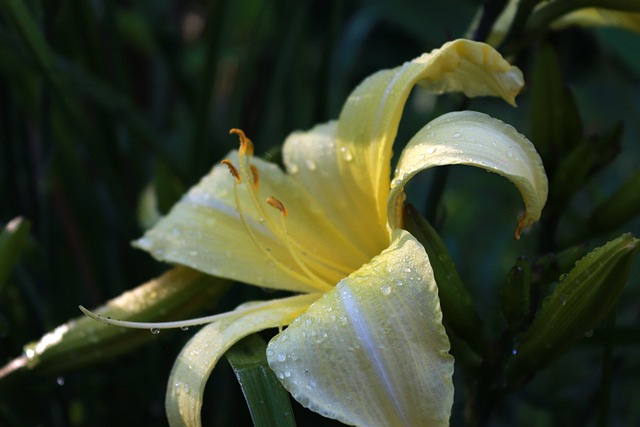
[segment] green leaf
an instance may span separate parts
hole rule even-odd
[[[18,260],[21,252],[24,247],[28,237],[30,228],[30,222],[20,217],[16,217],[6,225],[0,234],[0,296],[8,278],[15,264]]]
[[[552,189],[551,196],[556,203],[564,203],[596,173],[610,163],[620,151],[620,142],[622,135],[622,125],[617,125],[611,130],[601,135],[591,137],[575,146],[559,163],[549,187]]]
[[[249,408],[253,422],[255,427],[278,426],[296,426],[288,393],[282,386],[271,369],[269,368],[266,356],[266,343],[255,333],[247,337],[237,343],[224,354],[231,365],[240,384]]]
[[[510,387],[518,387],[528,377],[570,348],[592,330],[613,308],[624,287],[634,262],[635,255],[640,245],[640,241],[630,234],[623,234],[618,238],[595,250],[577,262],[575,266],[560,282],[549,299],[544,303],[532,325],[522,338],[507,369]]]
[[[8,377],[28,371],[51,374],[59,374],[72,369],[112,358],[154,339],[156,335],[148,331],[121,328],[98,322],[88,317],[82,316],[59,326],[44,336],[38,341],[25,346],[23,355],[13,360],[0,370],[0,386],[6,386]],[[117,297],[95,311],[99,315],[116,319],[135,321],[173,319],[187,316],[216,301],[227,289],[228,282],[180,266],[163,275]]]
[[[552,176],[557,166],[556,159],[561,158],[575,147],[582,140],[583,128],[574,98],[570,91],[565,87],[556,55],[552,47],[547,44],[543,44],[538,51],[532,78],[532,93],[531,102],[532,132],[531,136],[550,176]]]
[[[640,169],[639,169],[610,196],[599,204],[588,219],[586,229],[592,232],[604,232],[612,230],[640,214]]]
[[[514,331],[518,329],[525,318],[530,312],[531,298],[530,300],[532,274],[531,271],[531,266],[526,259],[521,258],[509,272],[505,284],[502,288],[500,294],[501,307],[503,315],[510,329]]]
[[[482,321],[476,313],[471,296],[465,287],[459,275],[444,243],[432,226],[425,220],[413,206],[406,204],[403,218],[404,228],[412,234],[423,246],[428,255],[436,281],[445,325],[468,344],[477,354],[481,355],[485,354],[488,347],[487,339],[483,329]]]

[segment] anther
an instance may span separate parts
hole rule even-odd
[[[283,203],[277,199],[272,197],[267,197],[266,201],[269,205],[279,210],[284,218],[288,215],[288,214],[287,210]]]
[[[515,239],[519,241],[521,234],[522,230],[528,225],[526,214],[524,214],[519,217],[517,227],[515,231]]]
[[[227,166],[231,174],[232,174],[236,181],[236,183],[240,184],[241,182],[241,178],[239,173],[235,166],[232,164],[230,160],[226,159],[225,159],[221,161],[221,163]]]
[[[259,186],[259,173],[257,168],[252,164],[250,164],[250,168],[252,173],[253,179],[253,183],[254,189],[256,189],[257,190]]]
[[[254,152],[254,148],[253,144],[250,139],[246,137],[245,133],[241,129],[233,128],[228,132],[231,134],[235,134],[239,136],[240,142],[240,155],[248,154],[250,157]]]

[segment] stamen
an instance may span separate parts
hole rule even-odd
[[[236,181],[239,185],[242,181],[239,173],[235,166],[232,164],[230,160],[226,159],[225,159],[221,161],[221,163],[227,166],[231,174],[232,174]]]
[[[250,159],[254,151],[254,146],[241,129],[231,129],[229,133],[238,135],[240,140],[239,159],[239,169],[233,168],[237,175],[234,187],[234,195],[239,215],[245,227],[251,238],[265,256],[279,268],[293,275],[297,279],[313,288],[321,290],[327,290],[332,289],[330,285],[311,271],[302,260],[298,254],[299,244],[291,240],[286,230],[284,219],[288,213],[283,203],[272,197],[267,198],[266,202],[271,206],[279,210],[281,214],[279,225],[273,220],[272,216],[265,211],[264,202],[259,199],[258,194],[259,173],[256,167],[250,163]],[[249,224],[240,204],[237,187],[242,182],[254,184],[245,186],[253,206],[261,220],[274,237],[283,243],[298,267],[302,270],[303,274],[298,273],[278,260],[263,247]]]
[[[254,148],[253,144],[250,139],[246,137],[245,133],[240,129],[232,128],[229,133],[238,135],[240,140],[240,151],[241,155],[246,155],[252,156],[254,152]]]
[[[287,213],[286,209],[280,201],[271,197],[266,200],[272,206],[281,211],[282,214],[280,218],[282,233],[283,234],[282,239],[294,261],[303,272],[316,283],[316,288],[327,291],[331,289],[331,286],[327,284],[325,280],[322,279],[317,275],[311,271],[300,257],[287,231],[285,220]],[[319,288],[318,285],[322,285]]]
[[[259,187],[259,172],[257,168],[252,164],[250,164],[250,169],[252,173],[253,179],[253,185],[255,190],[257,191]]]
[[[275,208],[280,211],[283,217],[287,217],[288,213],[287,209],[286,208],[282,202],[272,197],[267,197],[266,201],[269,205]]]
[[[241,207],[237,188],[238,186],[234,184],[234,196],[238,213],[243,224],[250,237],[252,240],[267,259],[273,263],[273,265],[291,275],[301,282],[306,284],[310,287],[316,289],[320,289],[317,284],[312,279],[297,272],[285,265],[277,259],[268,251],[262,245],[253,231]]]

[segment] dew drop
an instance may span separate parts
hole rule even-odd
[[[390,295],[390,294],[392,290],[391,286],[387,284],[386,284],[382,286],[381,289],[382,294],[387,296]]]
[[[511,150],[507,150],[506,153],[505,153],[508,158],[513,158],[513,152]]]
[[[403,281],[399,279],[396,279],[395,282],[396,286],[403,286]]]
[[[454,138],[459,138],[461,135],[461,133],[459,132],[455,132],[453,135]]]
[[[280,362],[284,362],[286,359],[286,355],[282,353],[279,353],[276,357],[277,361]]]
[[[179,328],[183,331],[185,331],[189,330],[189,327],[188,326],[183,326]]]
[[[305,162],[306,165],[309,170],[316,170],[316,164],[313,160],[309,159],[308,158]]]
[[[157,328],[153,328],[149,330],[151,331],[151,333],[156,335],[160,333],[160,330]]]
[[[434,146],[431,146],[427,148],[427,154],[434,154],[437,150],[438,149]]]
[[[297,164],[293,163],[289,165],[289,172],[292,174],[296,174],[299,170],[299,168]]]
[[[56,378],[56,382],[59,386],[63,386],[65,384],[65,380],[64,377],[60,376]]]
[[[284,373],[280,372],[278,373],[278,377],[281,381],[282,380],[285,378]]]
[[[511,353],[511,354],[515,356],[516,354],[517,356],[518,352],[516,349],[513,349]]]
[[[353,160],[353,155],[350,150],[346,147],[345,148],[344,146],[340,148],[340,151],[344,160],[349,162]]]

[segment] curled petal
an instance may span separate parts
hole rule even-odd
[[[353,203],[350,209],[353,215],[363,220],[359,225],[360,234],[366,236],[374,226],[384,228],[386,221],[386,200],[389,193],[389,184],[391,151],[403,110],[411,90],[417,85],[435,93],[452,92],[462,92],[469,96],[498,96],[512,104],[524,83],[521,71],[510,64],[490,46],[482,43],[461,39],[450,42],[395,69],[381,71],[369,77],[351,93],[341,113],[337,126],[337,143],[334,149],[341,185],[337,190]]]
[[[229,312],[227,317],[211,323],[200,330],[184,347],[174,364],[169,380],[166,396],[166,411],[170,426],[189,426],[200,427],[202,402],[205,385],[218,360],[234,343],[251,334],[269,328],[285,326],[301,313],[305,311],[310,304],[318,298],[318,294],[310,294],[261,303],[249,303],[263,306],[249,314]]]
[[[519,189],[525,203],[525,214],[519,222],[515,237],[519,237],[520,230],[538,220],[547,198],[548,183],[542,162],[532,143],[523,135],[517,132],[513,127],[485,114],[471,111],[448,113],[435,119],[417,133],[406,146],[399,160],[388,204],[389,226],[394,229],[401,225],[400,211],[404,186],[417,173],[431,167],[443,165],[461,164],[479,167],[506,177]]]
[[[425,249],[405,230],[394,230],[391,246],[362,268],[340,282],[335,289],[325,294],[285,330],[270,342],[267,351],[269,364],[283,384],[301,404],[316,412],[350,425],[369,426],[447,426],[453,398],[453,359],[449,354],[449,342],[443,326],[436,285]]]
[[[554,28],[558,29],[575,25],[584,26],[592,26],[617,27],[636,32],[640,32],[640,12],[629,12],[603,9],[601,8],[584,8],[568,14],[553,23]],[[640,6],[637,6],[637,10],[640,10]]]

